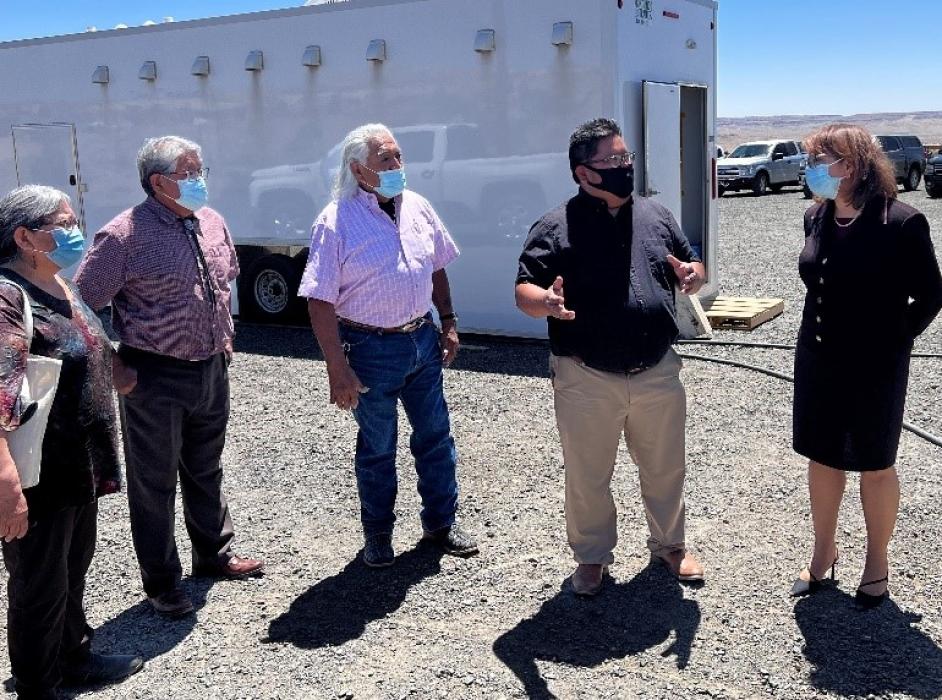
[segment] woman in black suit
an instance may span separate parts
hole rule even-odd
[[[813,556],[792,587],[793,596],[817,591],[829,569],[833,580],[838,551],[834,537],[848,470],[861,473],[860,491],[867,531],[867,555],[856,597],[859,607],[875,607],[888,597],[889,566],[886,552],[897,518],[900,492],[895,463],[902,425],[910,356],[914,339],[927,328],[942,307],[942,280],[925,216],[897,199],[897,187],[892,166],[869,133],[856,125],[832,124],[822,128],[804,140],[809,156],[807,183],[819,201],[807,210],[804,220],[806,242],[799,260],[799,272],[807,290],[796,351],[793,426],[794,449],[809,460],[808,480],[815,540]]]

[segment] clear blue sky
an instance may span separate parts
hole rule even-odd
[[[722,116],[793,114],[848,114],[870,112],[942,110],[942,57],[938,54],[942,36],[942,0],[720,0],[718,113]],[[169,15],[179,20],[300,5],[304,0],[151,0],[147,3],[122,0],[0,0],[0,41],[83,31],[89,25],[110,29],[119,22],[134,26]],[[455,0],[457,5],[478,0]]]

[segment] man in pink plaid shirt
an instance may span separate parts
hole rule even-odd
[[[392,534],[397,490],[396,457],[398,403],[401,399],[413,431],[410,441],[423,505],[421,514],[424,536],[450,554],[467,557],[479,551],[474,540],[456,521],[457,498],[456,453],[443,387],[443,367],[451,363],[459,347],[456,322],[445,267],[458,256],[458,248],[430,204],[421,196],[406,189],[403,155],[389,129],[380,124],[368,124],[349,132],[342,145],[342,161],[332,200],[314,221],[309,257],[298,293],[307,298],[312,327],[326,359],[331,402],[342,409],[351,409],[359,425],[355,464],[365,542],[362,559],[371,568],[393,564]],[[439,315],[441,332],[434,326],[430,310],[433,303]]]

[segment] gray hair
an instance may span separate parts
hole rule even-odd
[[[360,126],[349,132],[343,140],[341,148],[341,164],[332,189],[332,195],[336,200],[353,197],[357,192],[359,185],[350,168],[350,164],[354,162],[365,164],[369,153],[370,144],[381,137],[392,136],[390,129],[381,123],[373,123]]]
[[[137,156],[137,165],[141,184],[147,195],[154,196],[154,191],[150,183],[150,176],[154,174],[169,174],[173,172],[180,157],[187,153],[194,152],[202,161],[202,153],[201,148],[197,143],[178,136],[168,135],[145,140]]]
[[[7,262],[17,257],[18,249],[14,236],[16,230],[22,226],[30,230],[35,230],[46,224],[49,217],[57,212],[63,202],[70,203],[69,196],[56,188],[40,185],[26,185],[14,189],[0,200],[0,262]]]

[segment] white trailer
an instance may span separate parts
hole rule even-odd
[[[295,8],[0,44],[0,190],[36,181],[70,192],[86,231],[95,232],[115,214],[141,200],[134,155],[145,137],[173,133],[203,145],[212,205],[227,218],[243,264],[238,299],[243,316],[280,321],[298,308],[294,296],[306,252],[310,222],[329,198],[330,180],[338,166],[338,143],[347,131],[364,122],[381,121],[392,127],[404,151],[409,187],[426,196],[441,214],[463,252],[449,272],[464,330],[523,336],[543,336],[546,325],[518,313],[512,300],[516,261],[531,222],[575,191],[566,156],[569,134],[581,121],[607,115],[621,122],[630,149],[639,152],[635,189],[669,207],[707,263],[708,295],[717,293],[715,155],[716,4],[711,0],[349,0]]]

